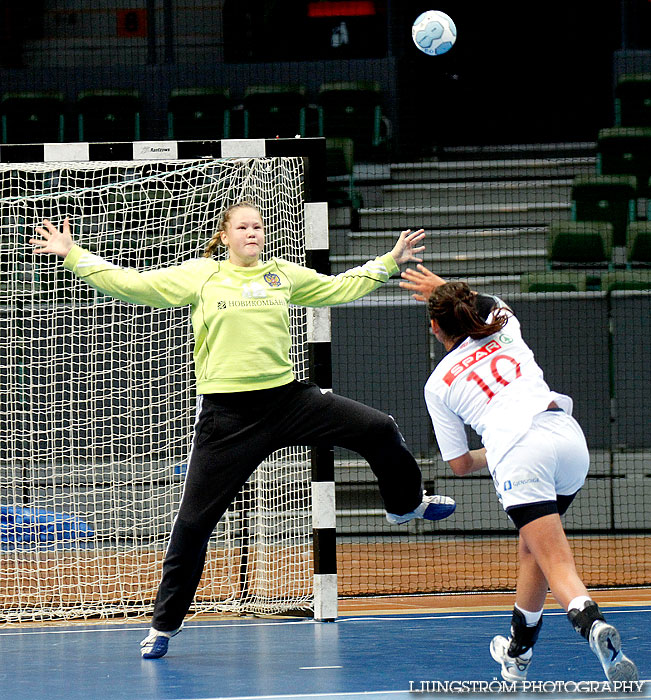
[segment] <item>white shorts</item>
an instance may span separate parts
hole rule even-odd
[[[580,426],[572,416],[561,411],[546,411],[535,416],[530,429],[504,456],[491,472],[495,488],[504,510],[517,506],[555,501],[558,495],[573,495],[583,486],[589,467],[589,454],[585,438]]]

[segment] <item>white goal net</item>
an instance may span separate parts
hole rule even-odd
[[[159,310],[116,301],[93,290],[63,269],[60,258],[33,255],[27,241],[45,217],[58,225],[68,215],[76,243],[119,265],[143,270],[178,264],[189,258],[201,256],[225,207],[244,198],[259,205],[267,228],[266,254],[304,263],[303,163],[295,157],[185,161],[0,164],[0,379],[3,397],[0,437],[0,616],[4,621],[61,619],[136,614],[150,612],[160,576],[162,559],[181,492],[194,419],[195,401],[189,308]],[[306,448],[277,452],[257,470],[215,531],[193,610],[271,613],[312,606],[310,467]],[[298,378],[307,377],[306,317],[304,311],[292,308],[293,358]]]

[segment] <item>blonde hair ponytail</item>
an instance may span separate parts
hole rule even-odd
[[[213,235],[210,241],[204,251],[203,257],[210,258],[214,255],[216,251],[221,244],[221,240],[220,231],[216,231]]]

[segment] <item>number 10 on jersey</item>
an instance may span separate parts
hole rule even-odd
[[[519,378],[521,374],[520,364],[512,357],[506,354],[499,354],[491,357],[490,366],[492,377],[498,385],[507,386],[512,381],[504,377],[501,373],[498,367],[499,360],[508,361],[515,369],[515,378]],[[467,381],[474,381],[487,396],[489,401],[495,396],[496,392],[492,390],[486,381],[473,369],[466,378]]]

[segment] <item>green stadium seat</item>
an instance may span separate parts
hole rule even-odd
[[[586,290],[586,274],[576,271],[550,271],[544,272],[527,273],[521,276],[520,281],[520,290],[523,292],[577,292]]]
[[[603,129],[599,131],[597,142],[597,148],[599,163],[599,172],[604,175],[630,175],[637,178],[637,196],[647,196],[649,191],[647,186],[651,173],[651,127],[620,127]]]
[[[651,126],[651,73],[641,73],[639,74],[625,74],[619,77],[615,90],[615,122],[618,126],[633,127]]]
[[[618,290],[651,290],[651,270],[616,270],[604,274],[601,278],[601,287],[603,291],[611,292]]]
[[[0,108],[2,131],[2,143],[55,143],[64,141],[65,117],[65,106],[63,93],[55,92],[13,92],[3,94],[0,104]]]
[[[168,102],[168,138],[172,139],[199,140],[205,139],[210,140],[229,138],[230,134],[230,98],[229,89],[199,88],[172,89]]]
[[[595,221],[568,221],[553,222],[549,227],[548,246],[548,258],[552,267],[602,267],[610,264],[612,254],[613,238],[613,227],[609,222]]]
[[[631,266],[640,265],[651,265],[651,221],[638,221],[630,224],[627,230],[627,261]]]
[[[354,164],[354,144],[353,139],[334,137],[326,139],[326,173],[328,177],[347,175],[352,175]]]
[[[354,144],[351,138],[327,138],[326,143],[326,171],[328,182],[328,201],[331,206],[350,206],[357,207],[361,204],[359,197],[355,190],[353,169],[354,165]]]
[[[307,103],[306,92],[304,86],[272,85],[258,85],[245,88],[243,102],[244,138],[260,138],[293,137],[297,135],[306,136],[306,119]]]
[[[592,222],[601,221],[610,223],[613,227],[613,244],[623,246],[626,242],[626,230],[629,223],[636,219],[636,197],[637,185],[635,177],[623,175],[595,175],[593,176],[581,176],[574,179],[571,190],[572,206],[572,218],[578,222]]]
[[[78,135],[80,141],[131,141],[140,139],[140,101],[138,92],[134,90],[91,90],[80,92],[77,99],[78,121]]]
[[[338,137],[351,138],[355,145],[356,153],[365,157],[378,151],[379,147],[386,145],[390,137],[389,121],[383,116],[382,106],[383,98],[379,84],[372,81],[353,81],[351,82],[332,82],[321,84],[318,93],[319,135],[328,138]]]

